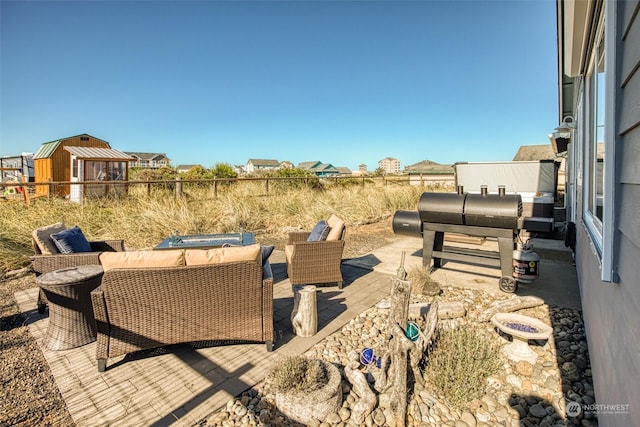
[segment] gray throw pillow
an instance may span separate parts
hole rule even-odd
[[[326,240],[328,234],[330,230],[330,228],[325,220],[320,220],[315,226],[308,238],[307,241],[311,242],[314,241],[321,241]]]

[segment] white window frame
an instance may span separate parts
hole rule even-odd
[[[595,124],[591,122],[594,116],[591,112],[597,106],[591,105],[587,106],[589,113],[583,114],[583,118],[588,122],[583,126],[584,160],[582,165],[583,177],[583,221],[600,261],[601,280],[605,282],[616,282],[618,279],[615,271],[614,258],[615,219],[614,214],[615,186],[615,142],[616,94],[615,73],[616,1],[605,2],[604,20],[597,27],[597,37],[593,46],[599,46],[601,37],[605,37],[605,102],[604,135],[603,207],[602,222],[590,209],[591,190],[595,181],[591,174],[589,166],[597,154],[593,143]],[[589,72],[585,78],[584,90],[591,91],[593,86],[585,83],[590,82],[590,72],[596,72],[595,47],[592,53],[592,64]],[[590,95],[584,98],[590,103],[595,99]]]

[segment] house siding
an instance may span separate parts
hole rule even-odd
[[[618,275],[617,283],[607,283],[600,280],[600,261],[585,225],[581,220],[577,228],[576,265],[580,286],[584,320],[588,342],[597,404],[629,405],[627,412],[598,414],[599,426],[631,426],[640,424],[640,335],[638,324],[640,309],[640,231],[640,143],[640,47],[640,19],[638,15],[638,1],[628,2],[620,0],[617,4],[616,40],[615,44],[616,64],[615,77],[617,90],[615,127],[617,133],[614,151],[606,155],[615,155],[615,221],[614,266]],[[578,210],[582,205],[582,191],[587,187],[578,183]]]

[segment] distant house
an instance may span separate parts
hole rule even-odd
[[[248,174],[254,173],[260,171],[276,170],[280,168],[280,164],[277,160],[269,159],[249,159],[245,167],[245,172]]]
[[[336,176],[340,174],[339,170],[330,163],[323,163],[319,161],[300,162],[297,167],[301,169],[307,170],[312,173],[319,177]]]
[[[86,134],[82,134],[43,143],[33,157],[35,179],[36,183],[102,180],[109,180],[113,179],[128,180],[128,163],[131,157],[117,150],[113,150],[108,142]],[[53,190],[55,194],[66,197],[70,195],[71,189],[70,185],[58,185]],[[49,196],[49,185],[36,186],[36,195]]]
[[[396,158],[388,157],[383,159],[378,162],[378,168],[383,170],[387,174],[400,174],[400,160]]]
[[[0,182],[6,182],[10,181],[21,182],[23,178],[27,182],[34,182],[34,176],[33,153],[28,153],[24,152],[21,155],[0,157]]]
[[[404,173],[409,176],[410,185],[438,185],[453,186],[455,182],[455,171],[453,165],[440,164],[427,159],[426,160],[404,167]]]
[[[347,167],[341,166],[337,167],[336,168],[340,176],[350,176],[352,175],[352,171]]]
[[[156,153],[134,152],[124,152],[133,158],[129,165],[132,169],[133,167],[142,168],[155,169],[167,166],[170,166],[170,159],[163,153]]]
[[[185,173],[195,167],[202,167],[201,165],[197,164],[187,164],[183,165],[180,165],[176,166],[176,172],[181,173]]]

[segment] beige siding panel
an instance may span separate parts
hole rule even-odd
[[[619,262],[618,274],[620,277],[620,286],[638,286],[638,279],[640,276],[640,266],[637,255],[640,251],[640,247],[623,235],[619,240],[619,247],[618,264]],[[636,313],[640,313],[640,295],[636,295],[635,298]],[[640,328],[637,328],[640,332]]]
[[[634,25],[633,20],[638,20],[638,9],[640,9],[640,0],[626,0],[618,3],[618,13],[620,17],[621,27],[623,32],[623,36],[629,33],[631,25]]]
[[[620,119],[618,133],[625,133],[640,123],[640,72],[636,71],[621,90],[620,101]]]
[[[640,24],[637,17],[629,28],[625,38],[620,44],[620,48],[618,54],[621,60],[620,69],[620,80],[623,86],[627,83],[630,78],[633,78],[634,73],[637,74],[637,70],[640,64]],[[618,3],[623,9],[627,6],[625,2]],[[640,78],[636,76],[635,78]]]
[[[640,287],[637,282],[640,266],[635,257],[639,248],[624,243],[619,250],[628,252],[623,261],[629,265],[631,277],[629,282],[625,276],[618,284],[600,282],[599,262],[593,251],[589,250],[589,240],[583,227],[578,228],[578,246],[582,248],[577,254],[583,315],[585,322],[594,383],[597,391],[601,390],[606,397],[606,402],[613,402],[631,405],[629,413],[598,416],[600,425],[625,426],[637,425],[637,414],[633,407],[636,402],[640,402],[639,389],[636,384],[640,374],[640,359],[637,355],[640,348],[640,329],[628,327],[637,324],[637,314],[640,310]]]
[[[620,182],[624,184],[640,184],[640,127],[636,127],[621,138],[621,142],[617,146],[616,157],[618,161],[620,178]]]
[[[621,190],[618,196],[617,201],[619,208],[618,212],[619,220],[619,227],[620,233],[627,237],[630,241],[634,243],[637,248],[640,248],[640,185],[625,184],[621,186]],[[640,253],[640,250],[636,250],[636,255]]]

